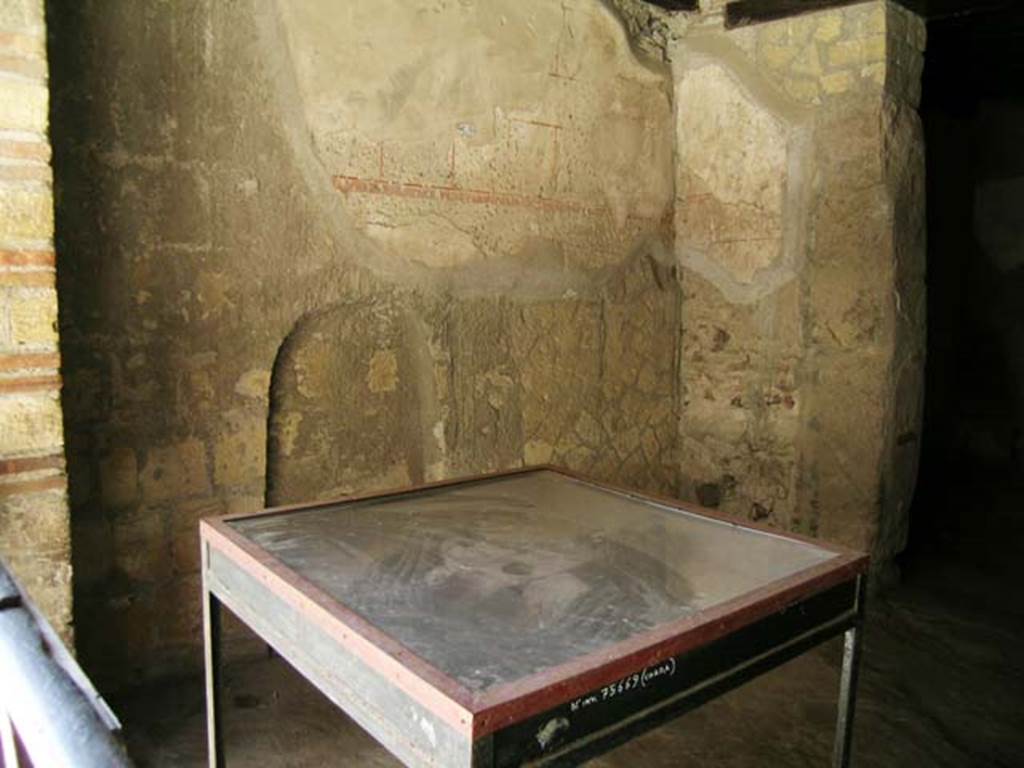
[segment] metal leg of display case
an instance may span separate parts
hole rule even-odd
[[[851,760],[851,750],[857,685],[863,635],[864,597],[864,585],[862,576],[858,599],[858,618],[854,626],[844,632],[844,647],[839,696],[837,723],[834,747],[833,768],[849,768]]]
[[[224,768],[225,764],[220,700],[221,696],[221,605],[217,597],[204,587],[203,604],[203,621],[205,664],[208,754],[210,768]]]

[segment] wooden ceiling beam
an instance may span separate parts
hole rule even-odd
[[[725,5],[725,27],[730,28],[777,20],[824,9],[855,4],[865,0],[736,0]],[[1005,9],[1015,5],[1015,0],[897,0],[904,6],[926,18],[932,19]]]
[[[732,28],[778,20],[824,9],[855,4],[864,0],[738,0],[725,5],[725,27]]]
[[[649,4],[657,6],[670,11],[680,11],[693,12],[699,10],[699,0],[646,0]]]

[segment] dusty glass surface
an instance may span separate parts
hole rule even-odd
[[[421,492],[394,499],[354,502],[327,508],[235,520],[231,525],[316,585],[470,689],[479,690],[529,675],[737,596],[835,556],[818,547],[738,527],[609,491],[546,470]]]

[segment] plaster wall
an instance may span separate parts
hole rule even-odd
[[[609,480],[671,493],[675,490],[678,298],[671,260],[672,149],[671,78],[667,68],[637,58],[616,15],[600,2],[350,2],[340,14],[335,3],[217,2],[134,3],[112,14],[101,2],[52,3],[54,139],[58,184],[57,235],[63,257],[60,283],[80,653],[89,671],[108,687],[198,666],[198,518],[260,507],[266,502],[316,498],[542,461],[564,464]]]

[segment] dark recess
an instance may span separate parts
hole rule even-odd
[[[826,8],[855,4],[864,0],[742,0],[730,3],[726,7],[725,23],[726,29],[782,19]]]
[[[663,8],[670,11],[684,11],[691,12],[699,10],[699,0],[647,0],[651,4]]]
[[[1002,577],[1019,577],[1024,550],[1024,374],[1024,266],[1000,268],[979,240],[978,191],[982,184],[1024,176],[1024,7],[1013,10],[942,16],[929,22],[921,109],[927,152],[928,265],[927,269],[928,337],[924,418],[919,479],[911,510],[909,545],[901,563],[906,574],[937,562],[957,561]],[[932,2],[932,8],[954,4]]]
[[[737,0],[726,5],[725,28],[731,28],[782,19],[818,10],[855,4],[865,0]],[[941,18],[1009,8],[1014,5],[1014,0],[898,0],[902,5],[927,18]]]

